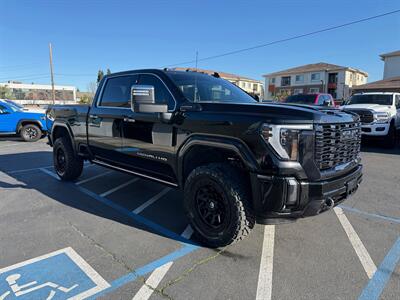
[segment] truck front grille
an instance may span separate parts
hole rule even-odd
[[[340,123],[338,124],[326,124],[316,125],[315,162],[320,170],[325,170],[353,161],[358,158],[360,150],[361,138],[361,123]]]
[[[372,111],[367,109],[348,109],[344,111],[347,111],[352,112],[357,114],[360,116],[360,120],[362,124],[368,124],[373,122],[374,121],[374,117]]]

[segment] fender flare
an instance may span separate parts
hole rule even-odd
[[[50,133],[51,144],[54,144],[54,132],[57,127],[62,127],[66,129],[68,133],[72,146],[74,152],[76,155],[76,149],[74,140],[74,136],[70,127],[66,123],[60,122],[55,121],[52,125]]]
[[[46,131],[43,128],[43,127],[40,121],[39,120],[31,119],[20,119],[17,124],[16,131],[17,132],[19,132],[23,126],[22,123],[25,122],[29,122],[29,123],[37,125],[42,131]]]
[[[192,135],[185,140],[179,148],[177,154],[177,161],[178,181],[180,185],[183,183],[183,175],[184,163],[183,163],[185,155],[189,152],[192,147],[197,146],[206,146],[218,149],[228,150],[233,152],[238,155],[245,166],[250,172],[254,172],[259,169],[259,165],[251,151],[247,145],[243,143],[240,139],[222,136],[212,135],[200,135],[196,134]]]

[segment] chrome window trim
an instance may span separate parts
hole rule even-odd
[[[163,80],[157,75],[153,73],[133,73],[129,74],[111,76],[107,77],[100,91],[99,96],[96,100],[95,106],[99,108],[103,108],[120,109],[126,109],[131,110],[131,108],[124,107],[106,106],[101,106],[100,104],[101,98],[102,100],[104,90],[107,83],[109,79],[113,78],[129,76],[138,75],[150,75],[154,76],[160,80],[168,91],[173,99],[175,104],[173,109],[172,110],[168,110],[168,112],[173,112],[175,111],[177,106],[177,102],[173,94]]]

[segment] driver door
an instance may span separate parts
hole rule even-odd
[[[135,112],[131,110],[123,121],[122,138],[124,161],[129,163],[129,167],[133,170],[145,175],[158,178],[170,182],[175,182],[176,180],[173,170],[174,164],[174,141],[173,136],[175,132],[173,125],[163,121],[160,117],[160,114],[155,112]],[[140,74],[138,84],[154,87],[155,104],[168,104],[168,110],[172,112],[175,107],[175,101],[171,93],[165,84],[158,76],[151,74]]]
[[[16,126],[17,120],[12,120],[14,119],[13,112],[9,109],[3,105],[0,104],[0,133],[14,133],[16,130]]]

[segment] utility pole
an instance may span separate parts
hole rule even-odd
[[[53,65],[52,48],[52,46],[50,42],[49,44],[49,50],[50,68],[51,76],[52,94],[52,99],[54,105],[55,103],[55,93],[54,82]]]

